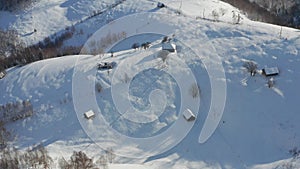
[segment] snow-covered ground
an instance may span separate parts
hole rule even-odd
[[[300,146],[299,124],[300,115],[297,103],[300,98],[298,87],[300,83],[299,53],[300,45],[300,31],[283,27],[280,39],[281,26],[272,25],[250,21],[244,18],[241,24],[232,24],[232,11],[239,11],[222,1],[190,0],[182,1],[163,1],[169,8],[157,10],[153,1],[126,1],[109,12],[112,20],[125,15],[142,11],[151,13],[138,15],[135,20],[131,18],[116,20],[105,26],[99,33],[125,31],[128,36],[143,32],[158,33],[150,39],[148,33],[127,38],[115,46],[114,58],[109,53],[102,56],[87,55],[69,56],[36,62],[22,67],[11,68],[5,78],[0,81],[0,104],[30,99],[36,112],[32,117],[8,124],[8,128],[12,129],[17,136],[16,142],[12,143],[22,149],[42,141],[55,161],[62,156],[67,158],[75,151],[83,151],[95,159],[101,155],[105,148],[112,147],[117,155],[115,162],[121,164],[109,166],[112,168],[227,168],[273,168],[292,165],[293,168],[300,168],[299,159],[292,159],[289,150]],[[29,43],[36,42],[49,35],[62,30],[66,27],[88,16],[96,8],[104,9],[114,2],[110,1],[70,1],[58,0],[38,3],[23,13],[6,15],[12,19],[6,20],[1,12],[1,26],[16,28],[22,35],[32,31],[34,23],[38,31],[36,35],[20,36]],[[279,76],[275,76],[275,87],[267,88],[267,78],[259,74],[253,77],[243,68],[243,63],[248,60],[256,61],[259,69],[276,66],[281,70]],[[173,43],[177,45],[177,52],[169,55],[165,63],[157,57],[161,47],[162,34],[175,35]],[[89,34],[106,24],[107,16],[100,15],[75,26]],[[216,130],[202,138],[204,143],[199,143],[199,134],[205,131],[208,118],[218,121]],[[198,116],[194,122],[185,122],[181,112],[187,108],[191,109]],[[134,42],[152,41],[152,46],[146,50],[129,49]],[[98,62],[116,62],[116,67],[110,71],[95,69]],[[189,90],[194,81],[200,85],[200,98],[193,98]],[[80,35],[76,35],[66,43],[82,45],[88,37]],[[226,100],[223,114],[218,113],[223,105],[214,107],[214,101],[222,99],[225,90]],[[96,113],[95,119],[87,121],[82,114],[92,108]],[[220,22],[213,22],[212,10],[222,11],[226,11],[224,15],[219,17]],[[103,88],[99,94],[95,90],[94,83],[100,83]],[[173,12],[180,9],[184,15],[178,15]],[[221,85],[223,89],[216,89],[213,84]],[[97,39],[106,34],[95,35]],[[154,14],[154,10],[163,14]],[[124,24],[128,19],[131,24]],[[220,74],[224,68],[225,75]],[[34,19],[38,16],[43,19]],[[204,19],[195,18],[204,16]]]

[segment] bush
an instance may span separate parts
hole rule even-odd
[[[151,44],[151,42],[146,42],[141,44],[141,48],[145,49],[145,50],[149,48]]]
[[[293,156],[291,157],[296,158],[300,156],[300,150],[296,147],[292,148],[294,149],[289,150],[289,153]]]
[[[101,166],[102,169],[107,169],[108,168],[108,164],[106,156],[102,155],[101,155],[97,161],[97,163],[100,167]]]
[[[139,43],[135,43],[132,45],[132,49],[137,49],[141,46],[140,45]]]
[[[200,95],[200,88],[198,84],[195,83],[191,85],[190,89],[190,93],[193,98],[199,97]]]
[[[99,93],[101,93],[103,89],[102,85],[98,82],[97,82],[95,86],[96,91]]]

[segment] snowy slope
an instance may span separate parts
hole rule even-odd
[[[141,27],[144,23],[137,20],[129,25],[111,31],[126,31],[129,36],[138,27],[140,32],[151,30],[160,24],[167,25],[161,31],[177,30],[175,38],[182,40],[176,44],[182,49],[171,55],[166,64],[156,55],[160,49],[159,43],[160,39],[153,39],[153,46],[146,50],[126,50],[114,53],[114,59],[108,53],[102,57],[90,55],[69,56],[36,62],[25,66],[8,70],[8,75],[0,81],[0,104],[28,99],[32,101],[35,113],[33,117],[7,125],[17,133],[17,141],[13,143],[21,148],[42,142],[46,145],[51,155],[56,160],[62,156],[69,157],[73,150],[83,150],[90,156],[96,158],[104,151],[97,145],[106,144],[117,147],[118,156],[115,163],[139,163],[152,168],[273,168],[287,164],[292,164],[294,168],[300,168],[299,160],[293,160],[288,152],[292,148],[299,147],[299,109],[297,104],[300,96],[298,88],[300,84],[299,51],[300,47],[299,30],[283,28],[282,33],[283,38],[279,38],[280,26],[254,22],[244,19],[242,24],[236,25],[231,24],[231,13],[219,18],[223,22],[214,22],[207,20],[197,19],[199,9],[212,10],[211,6],[218,4],[230,12],[235,9],[219,1],[184,1],[181,8],[184,16],[177,16],[172,11],[180,5],[180,1],[164,2],[171,7],[160,12],[171,14],[175,19],[170,21],[159,16],[146,18],[152,27]],[[89,108],[90,103],[88,99],[93,96],[95,80],[103,85],[103,91],[96,95],[96,102],[105,120],[111,123],[111,127],[123,134],[132,137],[142,138],[165,133],[172,124],[180,124],[181,128],[172,133],[179,136],[184,126],[192,129],[180,143],[164,153],[147,158],[135,159],[120,156],[128,153],[144,155],[159,152],[160,149],[150,151],[142,146],[138,147],[128,143],[127,147],[117,146],[124,139],[112,137],[110,142],[104,139],[93,139],[93,137],[106,136],[113,133],[104,125],[93,125],[99,117],[91,123],[87,122],[75,112],[78,95],[74,95],[74,69],[76,75],[84,75],[85,80],[75,84],[82,88],[75,93],[83,97],[79,101]],[[200,144],[198,140],[209,110],[212,93],[210,78],[203,63],[216,56],[220,56],[226,77],[220,81],[226,82],[226,102],[223,116],[216,130],[206,143]],[[266,87],[267,79],[261,75],[251,77],[242,66],[244,60],[254,60],[260,68],[275,66],[280,68],[280,75],[275,78],[275,86],[271,88]],[[173,77],[186,77],[187,68],[181,65],[180,59],[184,59],[201,88],[200,104],[188,95],[187,90],[180,90],[178,86],[190,86],[190,78],[178,80],[170,77],[168,73],[174,73]],[[124,111],[128,108],[122,104],[120,109],[115,107],[110,89],[114,88],[120,98],[125,97],[126,93],[122,93],[127,86],[131,86],[130,102],[138,109],[127,113],[123,117],[111,112]],[[182,109],[179,104],[183,100],[195,107],[193,111],[197,112],[197,105],[200,106],[197,119],[194,125],[189,124],[182,120]],[[103,61],[113,61],[117,63],[117,67],[110,72],[96,70],[96,63]],[[153,109],[153,113],[137,115],[131,112],[147,110],[150,102],[167,111],[161,115],[159,110]],[[154,8],[156,4],[148,1],[144,4],[139,1],[140,6],[136,11]],[[145,36],[129,39],[126,44],[149,39]],[[58,23],[54,30],[46,30],[45,35],[51,34],[64,27]],[[129,78],[136,78],[128,84],[124,83],[124,72],[128,73]],[[148,126],[144,124],[132,125],[136,121],[154,122]],[[187,46],[200,52],[200,57],[195,55]],[[83,24],[85,29],[90,26],[92,21],[88,21]],[[83,126],[93,126],[87,130],[97,135],[91,135]],[[90,76],[89,72],[96,72],[96,78]],[[55,6],[61,6],[62,1],[57,1]],[[29,26],[17,28],[21,29],[30,30]],[[130,5],[126,4],[122,8],[129,9]],[[68,43],[75,43],[76,37]],[[162,94],[157,88],[167,92]],[[65,13],[61,18],[67,18]],[[93,27],[89,31],[97,30]],[[161,145],[161,149],[167,148]],[[119,16],[125,15],[121,12]],[[122,166],[111,166],[117,168]],[[80,2],[76,1],[73,5]]]

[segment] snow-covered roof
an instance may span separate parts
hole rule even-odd
[[[176,49],[176,45],[172,43],[168,42],[167,43],[163,43],[162,46],[162,50],[175,51]]]
[[[279,69],[276,67],[272,67],[270,68],[264,68],[263,70],[266,76],[267,74],[267,76],[270,75],[275,75],[279,74]]]
[[[1,71],[0,74],[0,79],[4,78],[6,74],[4,71]]]
[[[85,118],[89,119],[95,116],[95,113],[91,110],[88,111],[84,113]]]
[[[190,109],[186,109],[183,113],[184,118],[188,121],[190,121],[195,120],[195,116]]]

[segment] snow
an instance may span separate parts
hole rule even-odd
[[[106,148],[113,148],[117,156],[115,163],[124,163],[110,165],[109,168],[244,168],[258,169],[290,165],[299,169],[299,159],[293,159],[287,151],[299,145],[300,114],[298,104],[300,93],[298,89],[300,82],[299,53],[300,43],[298,30],[282,27],[282,39],[279,35],[281,27],[274,25],[250,21],[245,18],[241,24],[232,24],[232,10],[239,11],[222,1],[194,0],[182,1],[181,10],[184,16],[174,14],[174,10],[179,8],[181,1],[161,1],[169,7],[158,10],[161,14],[149,13],[138,14],[133,22],[128,14],[156,9],[156,2],[144,1],[127,1],[115,8],[115,13],[109,16],[115,19],[124,15],[128,16],[104,26],[107,16],[98,16],[75,26],[88,32],[81,36],[75,36],[66,43],[83,45],[87,34],[101,28],[98,36],[95,32],[95,37],[100,39],[108,33],[126,31],[128,38],[116,44],[113,59],[109,53],[103,56],[87,55],[68,56],[40,61],[23,66],[9,69],[5,78],[0,80],[0,104],[30,99],[35,113],[32,117],[8,124],[8,128],[13,130],[17,137],[13,144],[22,149],[37,143],[43,142],[56,163],[61,156],[67,158],[75,151],[83,151],[96,160]],[[29,44],[40,40],[44,37],[60,31],[86,17],[96,8],[104,9],[112,1],[74,1],[57,0],[38,3],[26,11],[22,11],[15,15],[11,13],[1,12],[1,26],[16,28],[21,34],[25,34],[37,28],[36,34],[21,37]],[[274,77],[275,85],[272,89],[267,87],[267,79],[259,74],[252,77],[243,67],[243,61],[254,60],[261,69],[269,65],[278,65],[281,69],[281,75]],[[163,36],[175,34],[175,43],[178,49],[176,53],[169,54],[165,64],[157,55],[161,48],[160,42]],[[149,41],[153,42],[149,50],[130,50],[132,43]],[[116,67],[109,72],[97,70],[97,62],[116,62]],[[211,11],[223,8],[228,12],[219,18],[220,22],[212,22]],[[200,87],[200,98],[193,99],[188,90],[195,81]],[[182,118],[183,112],[188,108],[197,116],[196,120],[188,123]],[[96,115],[92,121],[84,119],[83,113],[93,109]],[[96,93],[94,85],[97,81],[104,88],[100,93]],[[131,81],[126,83],[125,72]],[[204,14],[206,19],[196,19]],[[2,18],[7,14],[9,19]],[[32,19],[38,17],[43,19]]]
[[[151,169],[151,167],[143,165],[131,164],[115,164],[107,166],[111,169],[129,169],[127,168],[134,169]]]

